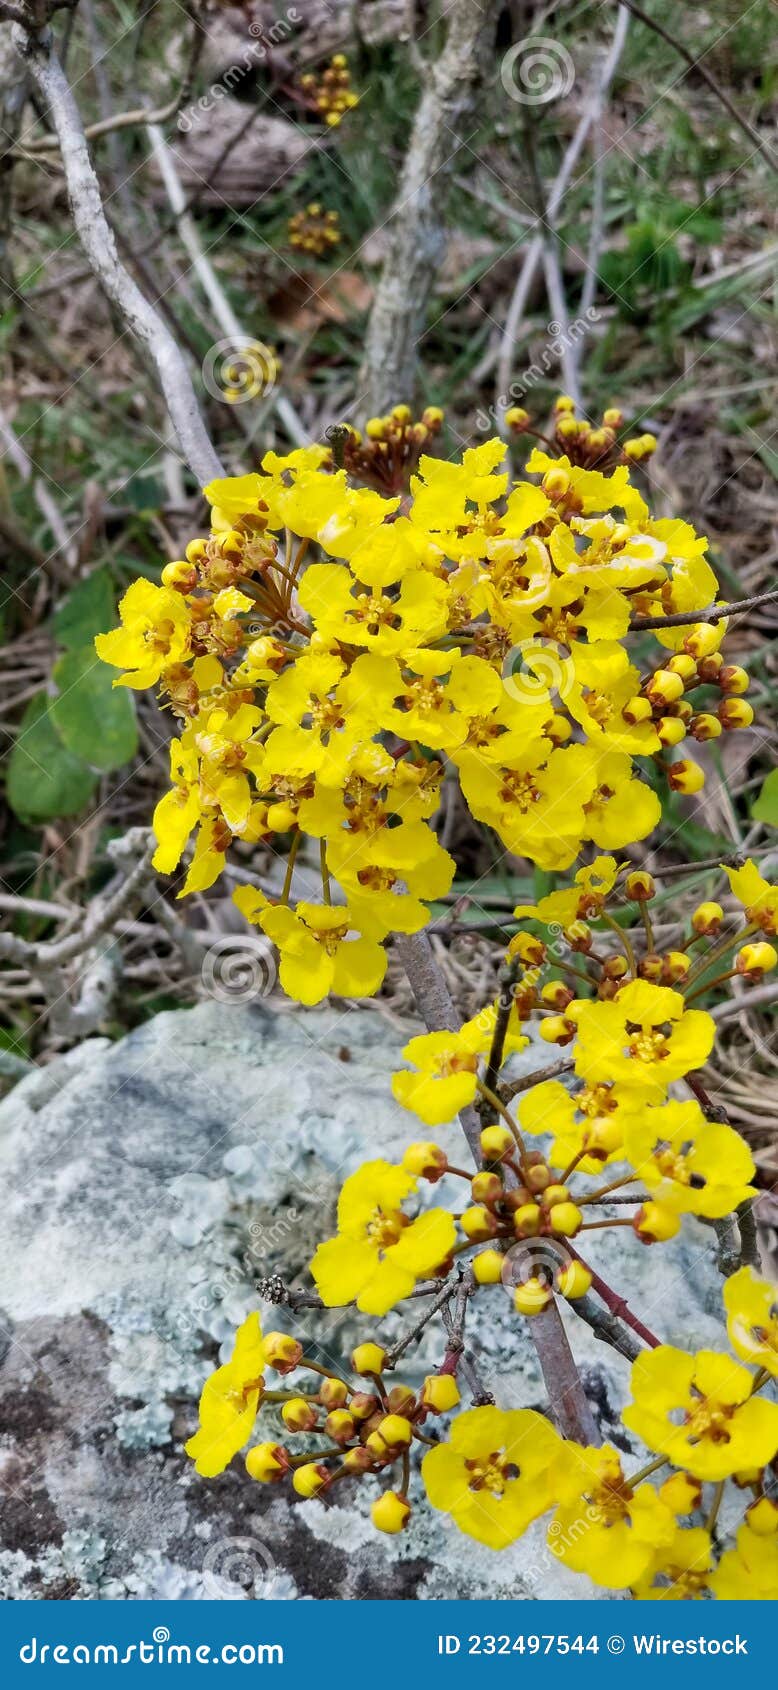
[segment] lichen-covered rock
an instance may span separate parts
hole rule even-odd
[[[239,1461],[216,1482],[198,1479],[181,1449],[195,1425],[199,1387],[237,1324],[259,1302],[257,1284],[274,1270],[298,1284],[316,1242],[330,1231],[338,1185],[361,1160],[376,1154],[398,1157],[416,1127],[391,1098],[390,1078],[406,1036],[375,1011],[323,1009],[303,1014],[211,1000],[191,1010],[162,1014],[115,1045],[96,1039],[22,1081],[0,1106],[0,1175],[5,1196],[0,1265],[0,1478],[5,1493],[0,1530],[0,1595],[97,1598],[304,1597],[324,1598],[582,1595],[586,1584],[565,1574],[545,1548],[540,1526],[502,1557],[463,1540],[446,1518],[420,1506],[402,1538],[378,1538],[367,1517],[369,1484],[348,1509],[342,1499],[304,1504],[247,1480]],[[617,1230],[598,1243],[598,1262],[667,1341],[683,1344],[721,1341],[720,1296],[708,1231],[692,1225],[682,1243],[647,1251]],[[504,1406],[545,1405],[533,1349],[505,1294],[495,1289],[474,1325],[479,1371]],[[606,1436],[625,1395],[626,1364],[571,1316],[571,1335]],[[283,1309],[270,1318],[340,1356],[360,1331],[352,1312],[294,1315]],[[440,1339],[428,1329],[400,1375],[413,1380],[440,1355]],[[461,1156],[458,1127],[439,1136]],[[395,1313],[384,1326],[391,1335],[409,1318]],[[542,1060],[530,1049],[517,1061],[536,1067]],[[266,1408],[268,1436],[277,1425]]]

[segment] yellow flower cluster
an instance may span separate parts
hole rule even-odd
[[[337,127],[347,112],[354,109],[359,103],[359,97],[351,86],[351,76],[347,58],[344,54],[338,53],[332,57],[328,66],[321,74],[307,72],[300,77],[299,84],[306,105],[330,127]]]
[[[341,235],[338,212],[334,210],[326,210],[317,202],[312,202],[291,217],[288,223],[288,238],[291,246],[307,254],[319,257],[324,256],[340,243]]]
[[[163,569],[161,585],[136,580],[120,604],[122,627],[96,639],[99,656],[123,671],[117,684],[158,688],[184,724],[171,749],[172,787],[155,810],[156,868],[171,874],[197,832],[182,893],[205,889],[218,878],[233,840],[286,846],[291,870],[278,907],[244,889],[238,902],[281,948],[283,985],[303,1002],[315,1002],[329,990],[362,995],[378,990],[385,968],[384,941],[390,932],[415,933],[427,923],[429,902],[448,892],[456,866],[432,829],[447,764],[454,768],[472,815],[495,830],[508,850],[552,871],[570,867],[586,842],[616,850],[648,834],[660,817],[660,799],[637,769],[690,734],[701,738],[751,721],[741,670],[723,664],[718,648],[725,624],[696,624],[659,633],[668,654],[641,676],[624,646],[633,615],[703,609],[717,593],[703,542],[685,522],[653,519],[624,462],[607,475],[534,450],[524,479],[511,484],[499,439],[466,451],[457,463],[421,456],[407,494],[381,492],[376,483],[395,487],[440,425],[440,413],[430,408],[416,425],[405,406],[372,421],[364,442],[350,430],[333,445],[265,455],[261,473],[214,481],[205,491],[212,508],[211,531]],[[321,863],[322,899],[288,908],[292,861],[305,835]],[[671,787],[691,793],[703,782],[695,762],[680,757],[666,767]],[[683,695],[702,686],[719,688],[719,712],[700,712]],[[374,485],[351,485],[358,473]]]
[[[778,1598],[778,1503],[770,1487],[770,1468],[778,1452],[778,1404],[761,1395],[766,1383],[778,1376],[778,1310],[775,1289],[746,1267],[726,1281],[724,1296],[731,1346],[755,1373],[723,1352],[703,1350],[694,1355],[662,1344],[644,1350],[632,1366],[632,1399],[623,1421],[653,1455],[643,1469],[627,1475],[623,1455],[610,1445],[589,1448],[565,1439],[535,1410],[479,1407],[457,1414],[445,1441],[430,1436],[429,1419],[459,1407],[455,1351],[417,1388],[385,1379],[394,1359],[373,1339],[358,1344],[345,1368],[323,1367],[305,1355],[302,1344],[288,1333],[262,1334],[255,1314],[239,1328],[231,1358],[205,1381],[198,1429],[186,1446],[201,1475],[215,1477],[250,1441],[259,1411],[281,1413],[285,1442],[272,1438],[251,1445],[244,1460],[249,1477],[264,1484],[290,1479],[301,1500],[320,1496],[345,1479],[386,1478],[399,1466],[398,1488],[383,1489],[370,1510],[378,1531],[401,1532],[410,1518],[409,1486],[412,1458],[417,1456],[427,1499],[434,1508],[450,1514],[462,1532],[498,1551],[521,1537],[533,1521],[553,1511],[546,1540],[551,1555],[608,1589],[629,1589],[641,1599],[744,1598]],[[270,1369],[282,1376],[311,1371],[315,1390],[291,1382],[288,1388],[266,1391],[264,1375]],[[726,1511],[730,1548],[716,1531],[726,1480],[735,1486]],[[374,1198],[367,1186],[351,1194],[352,1211]],[[295,1435],[304,1436],[306,1449],[296,1455],[288,1444]],[[400,1201],[405,1189],[396,1183],[389,1199]]]

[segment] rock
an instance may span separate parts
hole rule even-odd
[[[5,1195],[0,1274],[0,1478],[6,1494],[0,1533],[0,1594],[8,1598],[395,1597],[575,1597],[589,1588],[561,1570],[545,1547],[541,1526],[503,1557],[462,1539],[446,1518],[421,1505],[401,1539],[377,1537],[367,1517],[372,1485],[348,1509],[338,1500],[297,1505],[286,1492],[249,1483],[238,1460],[218,1481],[199,1480],[180,1447],[196,1425],[196,1402],[203,1379],[240,1320],[258,1303],[257,1284],[273,1270],[298,1283],[316,1242],[331,1229],[336,1193],[344,1176],[371,1154],[397,1158],[414,1132],[413,1120],[391,1100],[390,1078],[406,1036],[376,1011],[328,1008],[304,1013],[215,1000],[158,1017],[114,1045],[95,1039],[22,1081],[0,1106],[0,1169]],[[721,1342],[719,1285],[707,1230],[691,1226],[682,1243],[647,1251],[617,1231],[598,1243],[597,1262],[665,1339],[683,1345]],[[480,1373],[504,1406],[545,1405],[532,1345],[501,1290],[483,1298],[474,1337]],[[625,1396],[626,1364],[570,1315],[571,1336],[607,1436]],[[362,1328],[351,1312],[300,1316],[264,1309],[272,1324],[318,1337],[324,1354],[343,1355]],[[400,1377],[416,1380],[441,1351],[429,1328]],[[438,1135],[461,1156],[458,1127]],[[393,1314],[381,1330],[397,1332],[409,1318]],[[541,1060],[530,1048],[517,1062],[535,1067]],[[267,1408],[264,1435],[274,1435],[277,1423]]]

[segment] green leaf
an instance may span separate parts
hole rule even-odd
[[[26,821],[41,822],[56,817],[77,814],[86,807],[96,784],[96,776],[79,757],[75,756],[66,748],[55,729],[50,717],[48,699],[43,692],[30,699],[9,759],[6,788],[8,802],[15,814]]]
[[[111,630],[117,621],[115,602],[116,590],[110,571],[104,567],[96,570],[73,589],[56,612],[54,619],[54,630],[59,643],[72,650],[87,646],[96,634]]]
[[[51,721],[67,749],[87,763],[100,769],[115,769],[129,761],[137,750],[137,730],[134,701],[127,689],[112,687],[113,671],[100,661],[91,645],[67,652],[56,664],[53,673],[59,693],[49,705]]]
[[[754,820],[778,828],[778,768],[770,771],[765,780],[760,793],[751,806],[751,815]]]

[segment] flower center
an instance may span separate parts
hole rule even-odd
[[[519,1475],[516,1465],[509,1463],[505,1456],[499,1452],[491,1452],[489,1456],[465,1459],[464,1464],[470,1475],[469,1488],[475,1491],[486,1489],[499,1498],[503,1495],[507,1484]]]

